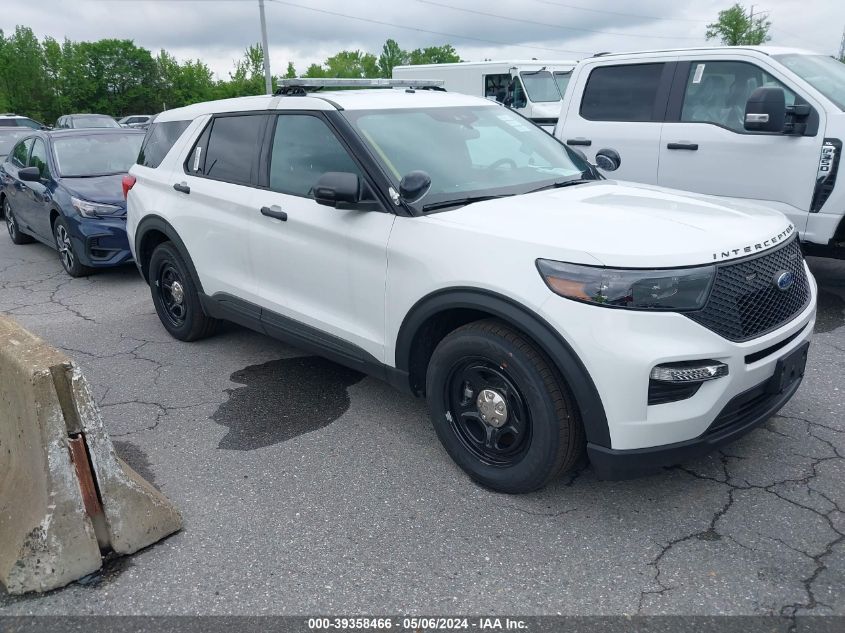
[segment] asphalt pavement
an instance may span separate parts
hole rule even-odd
[[[398,393],[383,383],[232,325],[213,338],[188,345],[171,339],[156,317],[147,288],[132,265],[76,280],[64,274],[55,252],[40,244],[14,246],[4,232],[0,239],[0,309],[78,361],[92,385],[119,454],[174,501],[184,513],[184,531],[133,556],[108,562],[102,573],[43,596],[10,597],[0,589],[0,614],[653,614],[845,614],[845,262],[811,259],[811,267],[821,287],[818,323],[804,383],[792,401],[770,422],[715,455],[645,478],[622,482],[599,482],[588,466],[534,494],[509,497],[476,486],[452,463],[435,436],[423,401]]]

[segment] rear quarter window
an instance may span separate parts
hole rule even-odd
[[[191,121],[171,121],[167,122],[153,123],[149,128],[142,144],[138,158],[137,163],[150,168],[157,168],[170,150],[185,130],[190,125]]]

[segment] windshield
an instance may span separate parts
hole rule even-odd
[[[457,204],[468,198],[524,193],[566,179],[577,179],[590,172],[588,164],[550,135],[510,110],[491,105],[480,106],[365,111],[347,111],[343,113],[371,148],[375,157],[381,162],[397,187],[402,176],[414,170],[423,170],[430,176],[432,183],[428,193],[417,202],[422,207],[454,200]]]
[[[829,99],[841,110],[845,111],[845,64],[830,57],[818,55],[788,54],[773,56],[780,62],[807,82]]]
[[[86,177],[119,174],[128,172],[129,168],[136,162],[144,135],[139,133],[123,134],[100,133],[87,136],[77,136],[52,139],[59,173],[65,177]]]
[[[566,89],[572,74],[572,71],[561,71],[554,73],[554,77],[561,96],[565,95]]]
[[[74,127],[79,128],[116,128],[120,126],[115,120],[107,116],[102,116],[95,115],[91,116],[80,116],[74,117]]]
[[[547,71],[541,71],[537,72],[524,72],[520,73],[525,89],[528,94],[530,100],[534,102],[552,102],[561,100],[561,94],[551,73]]]

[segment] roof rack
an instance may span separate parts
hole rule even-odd
[[[338,78],[296,78],[280,80],[276,95],[291,95],[300,96],[326,88],[402,88],[445,91],[443,80],[399,79]]]

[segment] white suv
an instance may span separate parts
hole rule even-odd
[[[817,286],[803,260],[793,225],[780,213],[755,206],[606,180],[571,150],[516,113],[481,98],[420,89],[356,90],[309,93],[289,81],[282,94],[204,103],[162,113],[151,126],[137,163],[126,178],[129,242],[165,329],[182,341],[211,335],[219,318],[234,321],[375,376],[428,399],[436,431],[450,455],[470,476],[490,488],[513,493],[538,489],[558,473],[574,467],[585,448],[599,477],[624,477],[694,457],[738,437],[774,414],[800,385],[815,316]]]

